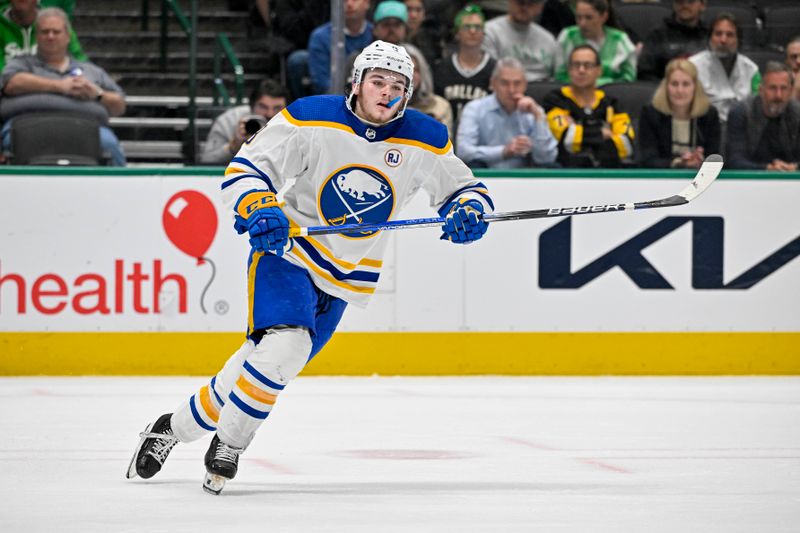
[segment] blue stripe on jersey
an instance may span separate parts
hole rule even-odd
[[[268,175],[247,159],[243,157],[234,157],[229,164],[229,166],[233,165],[236,163],[243,164],[248,166],[255,170],[256,174],[247,176],[251,177],[256,177],[265,181],[268,185],[270,190],[277,193],[277,189],[275,188]],[[227,185],[228,182],[227,182],[222,185],[223,190]]]
[[[440,216],[444,216],[448,213],[441,212],[448,204],[463,193],[468,192],[473,192],[479,195],[487,201],[492,210],[495,208],[493,202],[489,196],[483,192],[476,189],[486,189],[486,186],[482,183],[477,184],[463,187],[455,192],[443,203],[439,213]]]
[[[215,389],[216,376],[213,376],[211,380],[211,390],[213,393],[220,406],[224,406],[225,403],[219,395]]]
[[[203,420],[198,411],[196,407],[195,400],[195,395],[192,395],[189,402],[191,412],[197,424],[204,429],[208,431],[215,431],[215,428],[209,425]]]
[[[294,240],[309,256],[313,262],[327,271],[335,278],[340,281],[349,280],[363,281],[377,283],[380,274],[375,272],[354,271],[347,273],[343,273],[328,261],[308,242],[303,238],[295,238]]]
[[[249,362],[245,361],[243,367],[256,379],[266,386],[279,391],[284,389],[286,385],[281,385],[274,382],[256,370]]]
[[[234,404],[245,413],[254,418],[259,419],[266,419],[269,415],[269,411],[265,411],[267,412],[257,410],[251,407],[239,398],[232,392],[229,395],[229,397],[233,404]]]
[[[242,179],[249,178],[255,178],[263,181],[267,187],[271,192],[276,192],[272,187],[271,183],[265,180],[261,176],[254,174],[243,174],[235,177],[222,183],[221,190],[223,190],[228,187]]]
[[[394,135],[394,137],[417,141],[434,147],[442,150],[447,144],[449,140],[448,130],[444,125],[431,117],[414,109],[406,109],[404,116],[401,120],[401,127]]]

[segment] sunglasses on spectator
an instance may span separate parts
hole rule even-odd
[[[484,28],[483,24],[462,24],[460,28],[469,31],[483,31]]]

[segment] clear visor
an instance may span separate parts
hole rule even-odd
[[[398,96],[403,95],[408,91],[407,82],[405,76],[390,71],[380,70],[369,70],[363,75],[362,83],[366,84],[370,84],[378,90],[382,90],[388,87],[391,96]]]

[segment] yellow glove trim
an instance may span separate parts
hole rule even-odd
[[[257,209],[269,207],[279,207],[275,193],[264,191],[253,191],[241,198],[235,209],[237,213],[243,218],[246,219]]]

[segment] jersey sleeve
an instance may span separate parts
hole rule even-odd
[[[224,205],[234,210],[238,201],[246,193],[255,190],[277,193],[288,180],[298,177],[307,167],[308,142],[300,127],[293,124],[286,118],[288,112],[285,110],[270,120],[267,126],[248,139],[226,168],[222,189]]]
[[[607,110],[608,115],[607,119],[611,132],[611,138],[615,146],[618,155],[621,160],[632,157],[635,137],[635,135],[630,115],[622,109],[621,110],[618,101],[613,101],[611,106]]]
[[[422,186],[429,194],[431,201],[431,206],[436,209],[440,216],[444,216],[448,204],[456,199],[465,198],[476,199],[482,203],[487,214],[495,209],[487,187],[474,177],[469,167],[455,155],[452,149],[452,145],[448,143],[447,150],[441,154],[430,154],[433,159],[427,167],[432,169],[430,177]]]

